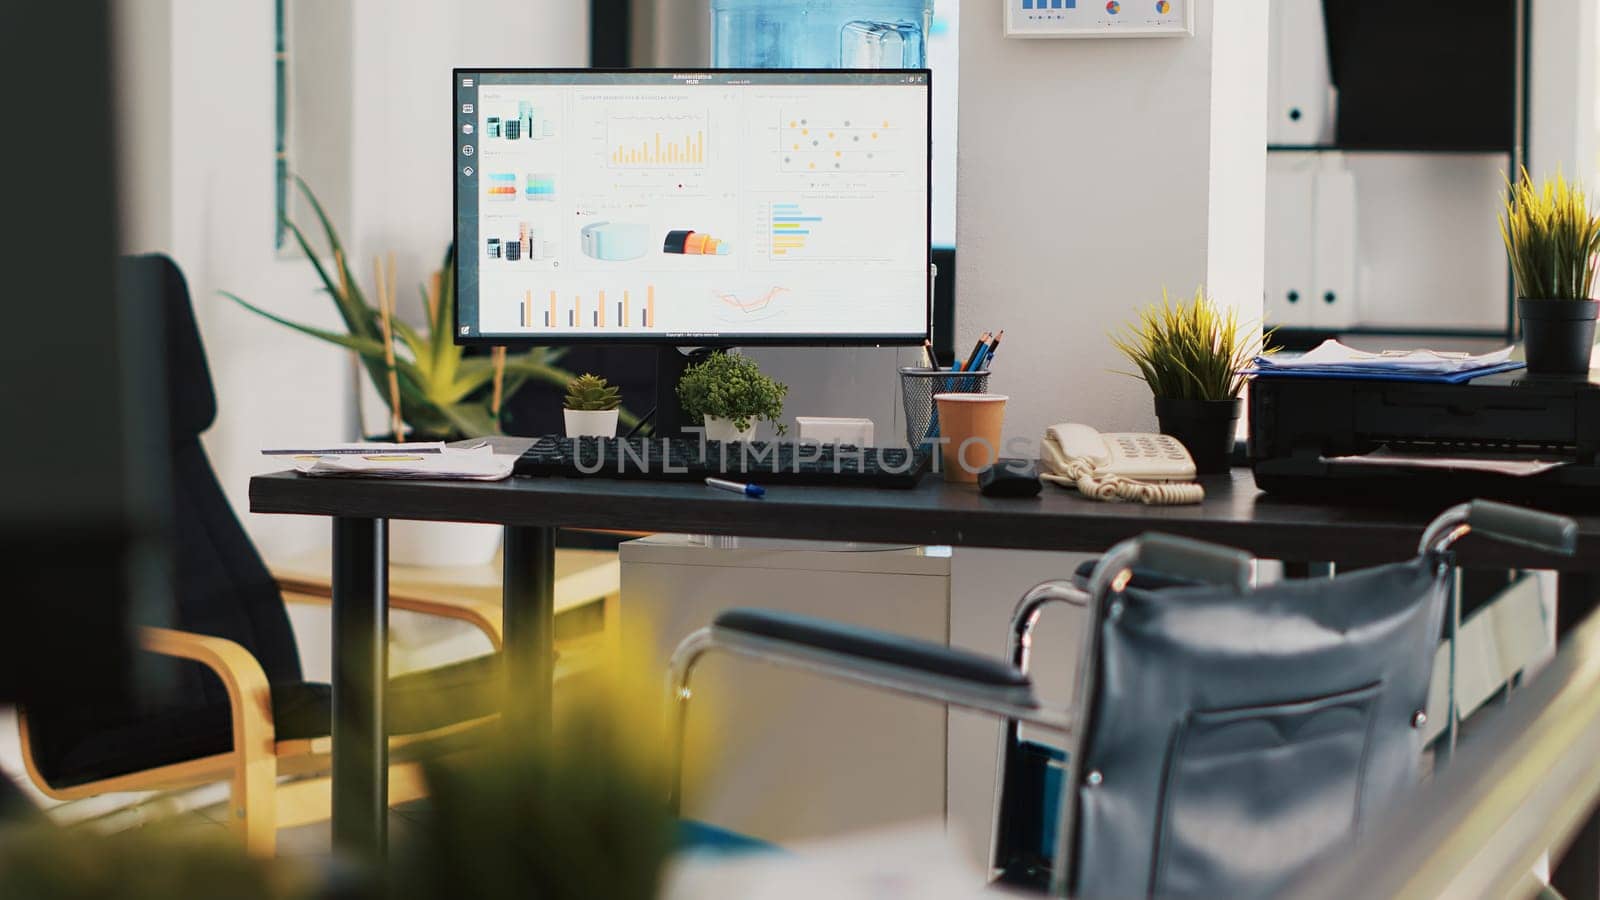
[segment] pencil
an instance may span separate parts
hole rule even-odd
[[[986,356],[986,362],[991,364],[997,352],[998,347],[1005,332],[1003,328],[993,339],[989,346],[988,352]]]
[[[980,336],[969,356],[966,360],[960,367],[960,371],[970,371],[979,358],[979,354],[981,350],[989,341],[991,336],[990,332],[985,331]]]
[[[922,359],[925,367],[931,370],[938,368],[936,360],[932,350],[931,341],[925,340],[922,349]]]

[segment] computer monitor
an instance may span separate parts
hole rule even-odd
[[[930,315],[930,76],[928,70],[669,70],[460,69],[453,71],[452,113],[457,279],[457,341],[470,344],[554,344],[635,342],[682,346],[757,345],[917,345],[928,336]]]

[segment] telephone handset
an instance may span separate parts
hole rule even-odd
[[[1195,465],[1185,447],[1173,437],[1159,434],[1119,433],[1102,434],[1087,425],[1065,423],[1050,427],[1049,434],[1065,456],[1087,459],[1098,473],[1119,475],[1138,480],[1154,481],[1189,480],[1195,478]]]
[[[1089,426],[1075,423],[1060,423],[1046,429],[1041,461],[1042,479],[1077,489],[1085,495],[1104,500],[1129,500],[1151,504],[1180,504],[1201,502],[1205,494],[1199,485],[1190,483],[1196,474],[1193,460],[1180,442],[1167,435],[1132,433],[1099,433]]]

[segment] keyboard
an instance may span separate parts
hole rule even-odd
[[[572,438],[547,436],[536,439],[514,465],[515,476],[565,476],[670,481],[701,481],[710,476],[765,485],[818,485],[913,488],[930,466],[930,454],[901,448],[863,447],[756,441],[747,443],[637,437],[623,438]]]

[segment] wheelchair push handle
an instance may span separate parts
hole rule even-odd
[[[1550,552],[1571,555],[1576,551],[1578,534],[1577,522],[1568,517],[1487,500],[1477,499],[1468,504],[1467,523],[1472,529],[1497,540]]]
[[[1138,564],[1143,568],[1169,576],[1230,587],[1242,593],[1250,585],[1252,556],[1242,551],[1196,540],[1158,533],[1149,533],[1138,538]]]

